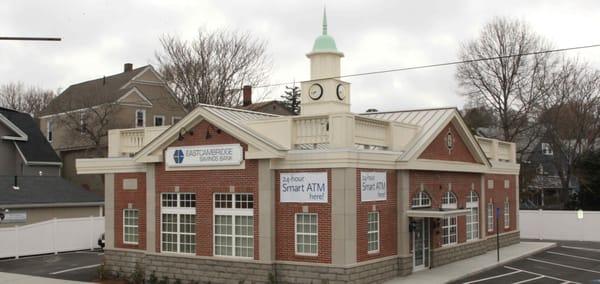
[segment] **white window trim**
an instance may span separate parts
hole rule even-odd
[[[426,208],[431,207],[431,199],[428,193],[424,191],[420,191],[418,192],[417,192],[411,201],[411,208]],[[424,204],[423,202],[424,200],[428,200],[428,204]],[[416,205],[414,205],[414,201],[417,200],[418,200],[418,204]],[[423,198],[424,195],[427,198]]]
[[[80,112],[80,123],[79,121],[80,133],[81,135],[85,134],[85,132],[83,128],[83,125],[86,124],[85,119],[86,119],[85,115],[86,114],[82,112],[81,114]]]
[[[451,230],[451,228],[455,228],[455,241],[444,244],[441,245],[444,246],[449,246],[458,244],[458,221],[457,217],[447,217],[443,220],[446,220],[448,222],[448,226],[444,226],[442,221],[442,243],[443,243],[444,239],[444,227],[447,227],[449,233]],[[442,197],[442,203],[441,207],[444,209],[457,209],[458,207],[458,202],[456,194],[450,191],[447,192],[443,194],[445,195]],[[453,203],[444,203],[445,196],[449,194],[453,197],[451,199],[455,200],[454,201]],[[454,225],[449,224],[452,219],[454,219],[455,223]],[[449,240],[450,236],[450,234],[447,236]]]
[[[179,215],[195,215],[195,218],[197,218],[196,213],[196,207],[180,207],[180,200],[179,196],[183,194],[196,194],[192,192],[161,192],[160,195],[160,224],[159,222],[160,230],[160,253],[171,254],[191,255],[195,255],[197,250],[197,243],[194,244],[196,248],[194,252],[181,252],[180,250],[181,240],[180,235],[182,234],[180,231],[180,220]],[[163,220],[162,214],[177,214],[177,230],[175,233],[177,236],[177,241],[176,245],[177,251],[163,251],[162,247],[163,243],[163,232],[162,228]],[[163,207],[163,194],[176,194],[177,198],[176,207]],[[197,237],[197,227],[195,233],[194,231],[194,236]]]
[[[295,254],[301,256],[318,256],[319,248],[319,236],[318,231],[319,233],[318,218],[319,218],[317,213],[296,213],[294,216],[294,237],[295,241],[294,245],[295,249]],[[298,252],[298,236],[297,227],[298,215],[315,215],[316,217],[316,233],[302,233],[305,235],[315,235],[316,237],[316,253],[302,253]]]
[[[173,116],[171,119],[171,125],[174,125],[176,123],[175,121],[177,118],[180,122],[182,118],[182,117],[177,116]]]
[[[475,217],[477,217],[477,222],[473,222],[472,218],[470,223],[466,219],[466,238],[467,242],[472,241],[478,240],[480,237],[480,220],[479,212],[480,214],[479,207],[479,196],[472,190],[467,197],[467,200],[465,208],[470,209],[469,214],[471,214],[471,218]],[[470,238],[471,234],[472,236],[475,228],[478,236]],[[470,197],[473,193],[476,198],[475,201]],[[472,214],[473,209],[476,209],[476,214]],[[469,228],[471,229],[470,235],[469,232]]]
[[[48,141],[49,142],[51,143],[52,142],[54,137],[53,133],[52,124],[53,124],[51,119],[50,118],[47,122],[47,126],[46,133],[47,131],[46,137]]]
[[[491,202],[487,204],[487,210],[486,208],[487,214],[487,231],[489,232],[493,232],[494,230],[494,207],[492,202]]]
[[[157,126],[156,123],[156,119],[158,118],[162,118],[162,125],[159,126],[164,126],[166,125],[165,116],[163,115],[154,115],[153,118],[153,126]]]
[[[369,247],[369,235],[373,233],[377,233],[377,242],[376,240],[377,245],[377,249],[375,250],[368,250],[368,254],[375,254],[380,252],[380,215],[378,211],[370,211],[372,212],[368,212],[367,219],[367,250]],[[369,223],[370,221],[369,214],[376,214],[377,218],[376,220],[377,228],[375,231],[370,231],[369,228]]]
[[[123,233],[122,231],[123,237],[123,243],[126,244],[135,245],[139,244],[139,240],[140,236],[139,231],[139,210],[137,209],[136,209],[127,208],[123,209],[123,220],[122,227]],[[136,233],[138,241],[136,242],[132,242],[126,241],[126,232],[125,228],[127,227],[131,227],[136,229],[137,233]],[[127,210],[128,211],[130,211],[137,212],[136,216],[137,220],[137,225],[133,226],[134,225],[126,225],[125,218]]]
[[[146,110],[144,109],[136,109],[135,115],[135,119],[134,122],[135,128],[141,128],[146,127]],[[143,113],[143,126],[138,126],[137,122],[138,118],[138,113],[141,112]]]
[[[541,143],[542,153],[544,155],[551,156],[553,155],[553,151],[549,143]]]
[[[510,228],[510,204],[508,200],[506,200],[504,204],[504,228],[506,229]]]
[[[254,217],[254,203],[252,208],[235,208],[235,202],[236,195],[246,195],[251,193],[229,193],[219,192],[217,193],[213,193],[213,256],[218,257],[240,259],[253,259],[254,255],[248,257],[244,256],[239,256],[235,255],[235,240],[237,235],[235,233],[235,216],[250,216]],[[217,215],[226,216],[232,216],[232,226],[233,226],[231,235],[232,239],[232,256],[224,255],[219,255],[215,254],[216,250],[216,223],[215,218]],[[216,208],[216,200],[215,196],[218,194],[232,194],[232,208]],[[253,227],[256,220],[253,219]],[[254,243],[254,233],[252,237]],[[255,249],[254,244],[253,245],[253,249]],[[253,203],[255,202],[253,198]]]

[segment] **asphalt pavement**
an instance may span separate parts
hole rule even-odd
[[[43,277],[66,280],[90,282],[96,279],[98,266],[102,263],[103,253],[99,251],[80,251],[76,252],[72,252],[48,255],[25,257],[17,259],[8,259],[0,260],[0,272],[5,272],[9,273]]]

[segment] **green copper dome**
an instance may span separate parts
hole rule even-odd
[[[319,52],[338,52],[334,38],[327,34],[327,24],[326,11],[324,8],[323,19],[323,28],[322,35],[319,36],[315,41],[313,46],[312,53]]]

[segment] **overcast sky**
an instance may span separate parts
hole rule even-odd
[[[137,1],[81,0],[74,1],[58,0],[47,1],[1,0],[0,5],[0,36],[56,36],[64,38],[61,42],[0,42],[0,84],[16,81],[51,89],[65,88],[71,84],[121,72],[123,63],[130,62],[137,66],[155,63],[154,53],[160,48],[158,39],[161,34],[175,34],[187,39],[193,38],[200,27],[209,29],[224,28],[250,32],[268,41],[268,51],[274,63],[269,81],[273,83],[306,80],[309,75],[309,62],[305,55],[312,47],[313,41],[320,33],[323,1],[247,1],[207,1],[141,0]],[[544,36],[559,48],[600,43],[600,0],[581,1],[508,1],[447,1],[326,0],[330,34],[336,39],[338,49],[346,54],[342,62],[342,74],[347,74],[444,62],[456,60],[460,43],[475,38],[482,26],[495,16],[509,16],[527,21],[535,31]],[[455,66],[349,78],[351,84],[352,110],[359,113],[369,108],[388,110],[448,106],[462,107],[464,100],[459,94],[454,76]],[[590,62],[600,69],[600,48],[588,50],[567,53]],[[282,89],[270,89],[270,97],[278,98]]]

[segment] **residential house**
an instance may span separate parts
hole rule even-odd
[[[101,192],[103,188],[103,181],[100,175],[77,175],[75,169],[75,158],[107,157],[108,130],[130,128],[131,142],[136,143],[138,129],[148,127],[167,128],[181,119],[186,113],[184,108],[178,104],[172,91],[152,66],[148,65],[134,69],[132,64],[126,63],[121,73],[71,85],[49,104],[41,114],[40,128],[54,149],[60,156],[63,162],[62,175],[69,180],[84,187]]]
[[[253,103],[252,92],[251,86],[243,86],[243,103],[239,108],[246,110],[273,114],[280,115],[296,115],[280,101],[274,100],[263,101],[259,102]]]
[[[5,218],[0,218],[0,227],[30,224],[57,218],[70,218],[96,216],[102,216],[103,197],[97,194],[75,185],[60,177],[61,161],[41,132],[33,118],[28,114],[5,108],[0,108],[0,163],[0,214]]]

